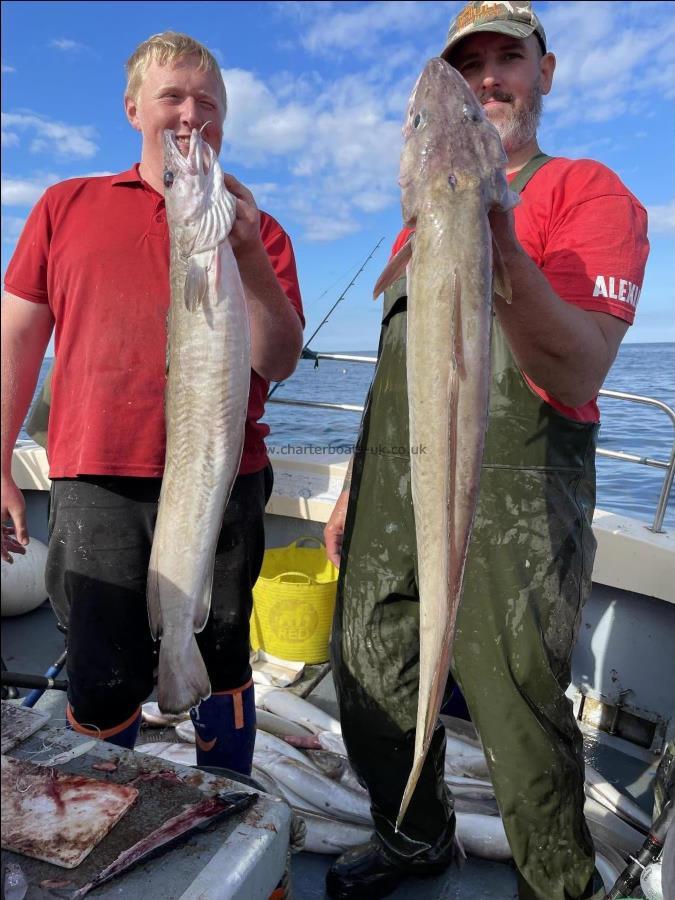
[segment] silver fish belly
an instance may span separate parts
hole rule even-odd
[[[217,157],[194,130],[187,158],[179,153],[172,132],[165,132],[165,169],[173,176],[165,179],[165,196],[171,248],[171,296],[168,331],[168,370],[165,401],[167,441],[165,467],[149,567],[147,591],[150,626],[154,639],[161,637],[158,679],[158,701],[161,711],[175,714],[188,710],[210,695],[210,681],[194,635],[205,627],[210,609],[215,552],[224,513],[241,460],[250,381],[250,333],[244,290],[228,236],[235,218],[235,198],[226,190]]]
[[[416,534],[420,607],[420,653],[419,694],[413,767],[401,803],[396,827],[400,827],[420,774],[437,722],[450,665],[456,618],[462,592],[464,570],[478,495],[489,396],[493,277],[492,238],[487,212],[493,207],[508,208],[518,202],[507,186],[504,170],[506,159],[497,130],[489,123],[473,93],[459,73],[440,58],[428,62],[411,95],[404,131],[400,178],[404,222],[415,227],[414,239],[401,255],[403,263],[408,262],[407,372],[411,455],[411,482]],[[398,275],[396,261],[389,265],[388,281]]]

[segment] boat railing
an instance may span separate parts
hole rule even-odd
[[[598,448],[597,455],[664,470],[665,474],[659,497],[651,530],[656,533],[663,533],[662,527],[669,498],[672,489],[675,471],[675,435],[669,461],[629,453]],[[675,430],[675,411],[665,403],[653,398],[612,390],[600,389],[599,396],[641,404],[660,410],[668,416]],[[346,404],[279,397],[276,393],[268,402],[286,405],[363,413],[363,405]],[[359,364],[375,365],[377,361],[375,357],[305,351],[302,358],[313,360],[317,363],[321,360],[326,360]]]

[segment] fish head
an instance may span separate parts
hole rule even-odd
[[[204,243],[216,243],[228,234],[234,221],[236,201],[225,188],[222,172],[215,152],[196,129],[192,130],[188,152],[185,156],[179,149],[174,131],[167,129],[164,133],[164,170],[165,202],[172,239],[181,255],[187,256],[199,251]]]
[[[485,192],[488,206],[499,205],[507,188],[504,170],[507,160],[498,132],[488,119],[474,93],[460,73],[442,58],[433,58],[427,62],[412,91],[403,128],[404,145],[402,150],[399,183],[401,187],[403,218],[406,225],[414,227],[419,210],[431,194],[438,203],[440,192],[450,197],[461,191],[480,188]]]

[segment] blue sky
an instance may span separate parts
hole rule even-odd
[[[401,224],[397,178],[401,123],[410,90],[425,61],[440,52],[450,19],[462,4],[455,2],[17,2],[2,3],[2,268],[3,274],[26,215],[47,185],[68,177],[123,171],[140,158],[139,135],[129,127],[123,112],[124,63],[139,41],[165,29],[185,31],[206,44],[221,64],[231,104],[220,161],[254,191],[260,205],[279,219],[293,238],[310,334],[381,236],[384,242],[312,347],[316,349],[375,349],[381,308],[370,299],[371,289]],[[673,290],[675,271],[675,2],[584,2],[534,2],[559,61],[553,89],[546,101],[539,142],[548,154],[595,158],[612,167],[649,210],[652,249],[635,324],[626,341],[675,341]]]

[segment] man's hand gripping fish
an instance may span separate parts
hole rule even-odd
[[[214,152],[196,130],[192,132],[188,156],[182,157],[172,131],[165,131],[165,199],[171,250],[170,274],[171,288],[167,355],[168,373],[165,400],[167,440],[165,468],[149,567],[147,592],[150,626],[154,639],[161,637],[158,680],[158,704],[164,713],[181,713],[210,696],[210,681],[194,635],[205,627],[210,609],[215,552],[224,513],[242,456],[250,377],[250,333],[244,290],[228,236],[235,220],[236,200],[225,188],[223,174]]]
[[[429,60],[412,92],[403,131],[400,179],[404,223],[415,228],[415,235],[386,267],[375,288],[375,297],[407,269],[407,372],[411,450],[424,447],[424,452],[411,452],[411,478],[417,548],[420,607],[420,657],[419,694],[414,761],[396,823],[400,827],[422,768],[439,715],[450,665],[456,618],[462,591],[462,581],[477,500],[489,398],[493,275],[493,242],[487,213],[493,208],[507,209],[517,204],[517,197],[509,191],[504,171],[507,160],[497,132],[462,76],[441,58]],[[494,289],[510,300],[510,289],[503,274],[495,278]]]

